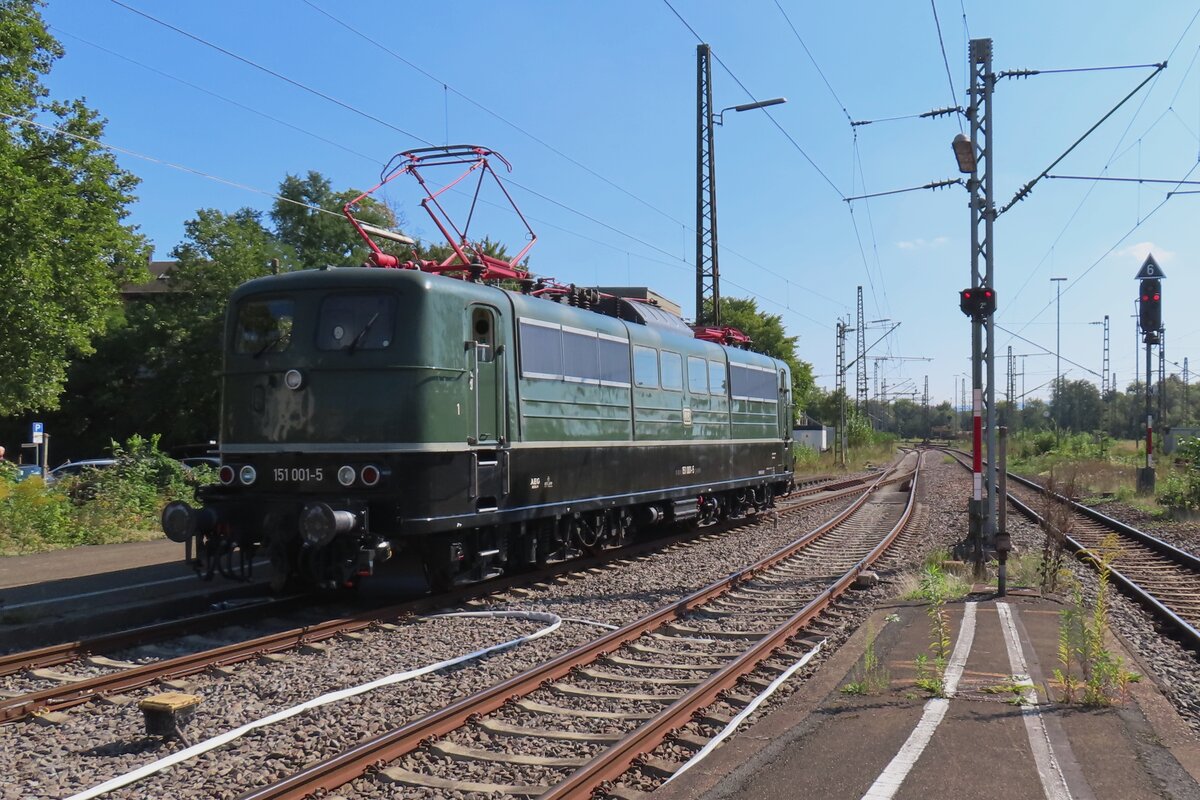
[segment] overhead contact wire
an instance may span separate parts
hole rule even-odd
[[[428,146],[436,146],[434,142],[397,126],[377,116],[356,107],[338,98],[323,92],[247,58],[125,3],[120,0],[109,0],[114,4],[148,20],[173,31],[202,45],[222,53],[251,67],[274,77],[302,90],[310,93],[353,113],[373,121]]]

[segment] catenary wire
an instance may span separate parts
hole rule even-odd
[[[310,0],[304,0],[305,4],[347,30],[364,40],[443,87],[447,91],[452,93],[535,142],[570,163],[672,222],[687,227],[685,223],[658,207],[554,146],[545,140],[476,100],[432,74],[385,45],[326,10]]]
[[[343,214],[289,198],[261,189],[193,168],[89,137],[76,134],[59,127],[0,111],[0,116],[16,123],[35,127],[99,147],[200,177],[235,188],[251,192],[327,215],[344,218]],[[754,296],[823,327],[830,326],[797,310],[731,281],[727,282]],[[687,266],[636,256],[648,261],[687,270]],[[560,227],[559,229],[582,238],[591,238]],[[670,257],[670,253],[659,250]],[[604,245],[600,240],[591,239]]]
[[[303,0],[306,4],[333,21],[377,47],[454,94],[573,164],[679,225],[685,230],[694,234],[695,229],[609,179],[540,138],[438,78],[419,66],[309,0]],[[723,251],[740,258],[748,264],[764,271],[784,281],[790,286],[794,286],[831,302],[839,302],[802,284],[797,284],[779,273],[757,262],[723,242],[719,245]]]
[[[951,105],[954,106],[958,105],[957,95],[947,57],[944,40],[936,5],[936,0],[930,0],[940,48],[947,79],[951,93]],[[957,115],[960,132],[964,131],[962,118],[961,115]]]
[[[775,126],[839,197],[845,197],[843,193],[826,173],[807,153],[791,135],[775,118],[766,108],[762,111]],[[714,51],[712,56],[722,68],[752,100],[757,102],[757,98]],[[679,12],[674,7],[669,0],[663,0],[669,9],[692,34],[699,43],[703,44],[704,40]]]
[[[245,64],[334,104],[353,113],[373,121],[403,135],[429,146],[435,146],[434,142],[397,126],[385,120],[335,97],[285,75],[176,26],[119,0],[109,0],[115,5],[210,48],[218,51]]]
[[[832,96],[849,122],[853,120],[845,105],[835,91],[830,82],[810,51],[791,19],[778,0],[774,0],[775,5],[787,23],[792,32]]]
[[[109,0],[117,5],[186,37],[315,95],[427,145],[434,146],[432,142],[415,134],[410,133],[352,105],[277,72],[142,11],[117,0]],[[560,208],[671,258],[675,258],[674,254],[601,221],[597,218],[552,198],[509,177],[508,183]],[[743,255],[730,251],[750,264],[768,272],[772,271]],[[800,284],[788,283],[804,290],[813,291]],[[756,297],[769,301],[771,299],[753,292]],[[433,79],[438,80],[419,68],[413,67]],[[460,95],[471,102],[475,102],[464,95]]]
[[[0,116],[16,123],[37,128],[62,135],[72,139],[180,171],[201,177],[221,184],[240,189],[312,210],[345,219],[343,214],[282,196],[278,194],[225,178],[190,167],[169,161],[68,131],[63,128],[5,112],[0,109]]]
[[[372,157],[352,149],[337,141],[333,140],[250,106],[129,57],[56,26],[48,26],[51,30],[119,59],[215,98],[241,109],[310,137],[379,166],[383,165],[380,159]]]

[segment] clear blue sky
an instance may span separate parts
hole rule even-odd
[[[715,106],[727,107],[757,98],[787,96],[788,104],[764,111],[727,115],[716,141],[723,294],[756,297],[762,310],[779,314],[824,387],[833,385],[835,319],[854,312],[856,286],[864,286],[867,318],[899,321],[901,327],[873,352],[934,360],[879,362],[881,379],[919,391],[927,374],[933,401],[948,400],[969,364],[969,324],[957,309],[957,290],[970,283],[967,194],[958,187],[845,203],[843,197],[958,177],[949,142],[960,129],[958,117],[880,122],[854,130],[848,121],[907,115],[965,102],[967,38],[993,38],[995,71],[1171,62],[1167,68],[1056,168],[1056,174],[1200,179],[1200,33],[1196,3],[1066,3],[935,0],[950,71],[947,77],[931,3],[670,2],[335,3],[330,0],[210,0],[204,3],[127,0],[142,11],[357,109],[358,114],[103,0],[51,0],[44,14],[67,51],[49,80],[56,97],[83,96],[109,120],[106,142],[257,189],[273,190],[286,173],[322,172],[339,188],[370,186],[391,154],[427,143],[476,143],[495,149],[513,162],[514,194],[539,236],[530,263],[535,272],[570,282],[649,285],[694,311],[696,34],[713,46]],[[1103,334],[1091,321],[1112,318],[1112,368],[1122,387],[1134,378],[1133,274],[1151,249],[1166,273],[1164,312],[1169,362],[1200,354],[1200,319],[1195,315],[1198,194],[1164,199],[1171,186],[1045,180],[996,222],[997,323],[1031,342],[997,331],[997,394],[1003,397],[1006,347],[1021,355],[1055,350],[1054,276],[1062,276],[1062,358],[1066,377],[1099,380]],[[999,82],[995,93],[996,200],[1001,206],[1150,73],[1148,69],[1047,75]],[[198,208],[270,208],[270,198],[123,154],[120,162],[143,179],[132,217],[165,259]],[[433,238],[414,184],[400,182],[387,195],[405,215],[409,232]],[[1045,398],[1056,359],[1045,355],[1025,358],[1024,389]],[[473,229],[511,243],[520,237],[513,217],[487,206]]]

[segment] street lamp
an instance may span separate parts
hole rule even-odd
[[[1056,374],[1055,390],[1056,394],[1061,394],[1062,389],[1061,384],[1061,368],[1060,364],[1061,356],[1061,282],[1066,281],[1067,277],[1052,277],[1050,280],[1055,283],[1056,293]]]
[[[1053,397],[1055,407],[1062,403],[1061,366],[1061,282],[1066,281],[1067,277],[1053,277],[1049,280],[1055,283],[1056,293],[1056,370],[1055,389]],[[1056,423],[1056,442],[1059,441],[1058,428]],[[1055,408],[1056,413],[1061,409]]]
[[[780,97],[732,106],[713,114],[711,70],[711,47],[703,43],[697,47],[698,65],[697,208],[696,241],[696,324],[698,328],[721,325],[716,200],[714,141],[714,125],[723,125],[723,116],[726,111],[743,112],[785,103],[787,99]],[[707,316],[704,311],[706,295],[710,295],[711,311]]]
[[[977,160],[974,146],[970,138],[961,132],[953,138],[952,148],[956,158],[960,172],[967,174],[973,174],[977,168]]]
[[[713,122],[717,125],[723,125],[723,114],[727,111],[743,112],[786,103],[787,99],[783,97],[778,97],[771,99],[733,106],[725,108],[715,115]]]

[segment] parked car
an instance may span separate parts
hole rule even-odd
[[[47,483],[52,483],[62,478],[77,476],[88,470],[108,468],[115,464],[117,460],[110,458],[98,458],[67,462],[51,470],[46,477]]]
[[[201,466],[211,467],[217,470],[221,465],[220,458],[215,456],[197,456],[195,457],[186,457],[179,459],[184,466],[190,468]]]
[[[35,476],[44,478],[44,472],[41,466],[36,464],[20,464],[16,466],[18,473],[16,480],[19,482]]]

